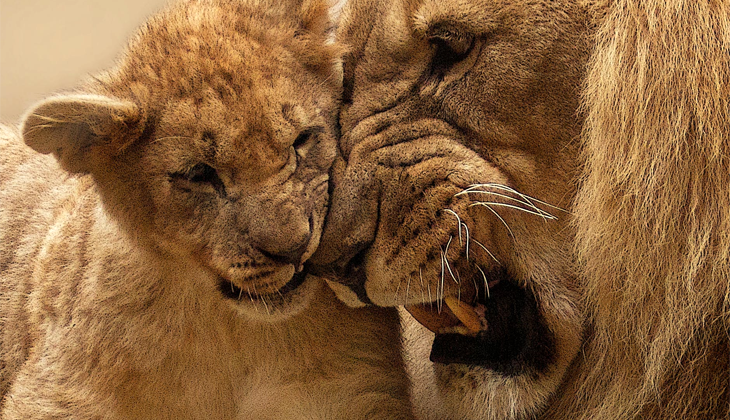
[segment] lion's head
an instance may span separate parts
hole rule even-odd
[[[22,129],[26,143],[41,153],[53,153],[68,172],[91,174],[108,211],[140,244],[173,258],[193,259],[211,271],[223,296],[250,315],[284,313],[300,308],[313,287],[300,287],[306,278],[301,266],[318,245],[327,202],[328,171],[336,153],[335,120],[340,90],[339,49],[327,41],[328,13],[326,2],[272,2],[269,8],[254,2],[219,0],[181,2],[151,18],[133,39],[117,67],[101,75],[76,92],[56,96],[40,102],[26,116]]]
[[[338,36],[351,48],[344,63],[345,91],[341,117],[340,159],[334,164],[331,206],[321,246],[313,259],[340,297],[351,304],[403,305],[436,335],[431,354],[447,414],[454,418],[524,418],[543,414],[551,418],[624,418],[645,415],[672,418],[679,413],[727,413],[717,401],[728,396],[728,356],[718,356],[727,343],[726,302],[730,211],[727,130],[728,97],[727,6],[675,2],[506,0],[353,0],[344,10]]]

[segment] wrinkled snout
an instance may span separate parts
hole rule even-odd
[[[256,206],[249,232],[252,244],[256,249],[267,257],[278,262],[290,264],[297,266],[302,263],[312,237],[313,222],[309,211],[289,202],[270,201]]]

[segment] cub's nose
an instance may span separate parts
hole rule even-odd
[[[250,231],[253,246],[262,254],[268,258],[280,263],[289,264],[299,266],[307,250],[312,234],[312,224],[309,218],[303,217],[290,217],[285,218],[273,217],[256,220]]]
[[[299,247],[293,250],[285,251],[278,249],[271,251],[261,247],[261,245],[257,246],[258,251],[269,259],[285,264],[290,264],[298,266],[302,263],[303,256],[306,252],[308,243],[304,243]]]

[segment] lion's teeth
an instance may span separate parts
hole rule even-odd
[[[439,334],[457,334],[465,336],[476,336],[476,333],[470,330],[462,324],[453,327],[443,328],[436,332]]]
[[[463,302],[452,296],[444,298],[444,301],[449,308],[464,326],[468,328],[470,332],[477,333],[482,330],[482,324],[479,316],[471,306]]]

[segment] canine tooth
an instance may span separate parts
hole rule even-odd
[[[476,333],[472,331],[468,328],[461,324],[453,327],[443,328],[438,331],[439,334],[457,334],[467,336],[476,336]]]
[[[477,333],[482,329],[481,326],[480,318],[471,306],[463,302],[452,296],[444,298],[444,301],[449,308],[460,321],[473,333]]]

